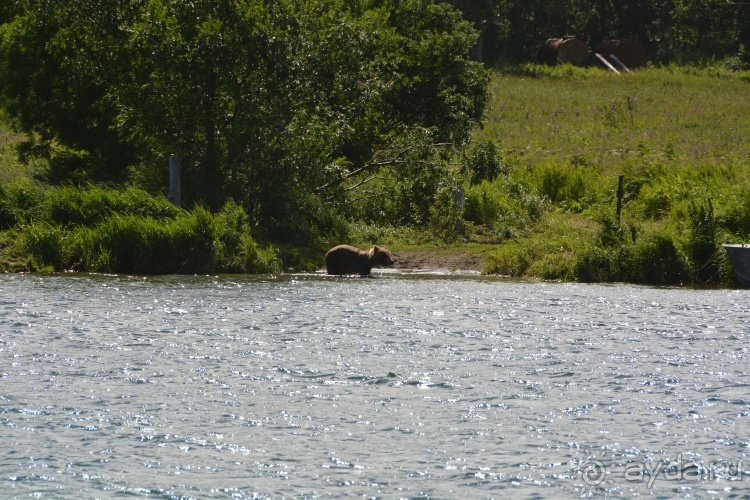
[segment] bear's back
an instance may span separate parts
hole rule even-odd
[[[363,251],[355,247],[348,245],[339,245],[329,250],[325,256],[327,274],[336,275],[357,274],[362,275],[366,275],[370,273],[371,266],[368,252]]]

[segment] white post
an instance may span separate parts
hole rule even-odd
[[[172,155],[169,160],[169,166],[170,182],[168,198],[176,207],[181,207],[181,194],[180,181],[181,159],[178,155]]]
[[[457,233],[463,233],[463,217],[465,202],[465,193],[463,187],[459,187],[454,193],[454,207],[453,205],[454,214],[457,216],[454,231]]]

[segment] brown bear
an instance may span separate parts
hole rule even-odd
[[[387,248],[377,245],[368,251],[361,250],[355,247],[348,245],[340,245],[331,249],[326,253],[325,258],[327,274],[332,275],[338,275],[357,274],[361,276],[369,276],[372,267],[381,267],[393,265],[394,261],[390,252]]]

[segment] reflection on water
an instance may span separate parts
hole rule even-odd
[[[748,291],[523,282],[467,276],[380,273],[370,279],[301,275],[258,277],[1,276],[0,287],[0,496],[108,497],[123,493],[172,497],[331,496],[440,497],[537,496],[546,497],[655,495],[659,496],[744,497],[750,494],[748,356]]]

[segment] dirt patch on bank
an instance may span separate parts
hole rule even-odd
[[[451,271],[482,271],[484,264],[484,257],[480,255],[474,255],[464,252],[449,252],[442,250],[407,250],[393,253],[395,263],[393,267],[397,269],[413,269],[417,270],[434,269],[439,269]]]

